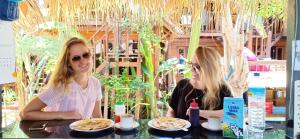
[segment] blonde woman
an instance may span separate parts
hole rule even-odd
[[[169,104],[170,106],[168,110],[167,115],[168,116],[185,119],[187,119],[189,114],[188,110],[192,99],[196,99],[200,109],[199,116],[205,118],[212,116],[223,117],[223,103],[224,97],[231,97],[232,95],[230,90],[228,86],[226,85],[222,71],[220,59],[221,57],[217,51],[212,48],[202,47],[198,47],[196,50],[191,63],[190,63],[192,75],[191,79],[186,79],[180,80],[175,88],[171,97],[170,96]]]
[[[102,117],[101,110],[101,101],[102,95],[100,82],[95,78],[91,76],[92,62],[91,53],[85,42],[81,39],[75,37],[68,40],[64,45],[54,71],[47,86],[47,89],[40,94],[29,103],[23,110],[20,114],[21,120],[42,120],[65,119],[80,119],[94,117]],[[41,110],[46,107],[46,111]]]

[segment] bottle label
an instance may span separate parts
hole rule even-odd
[[[250,87],[248,91],[248,97],[251,98],[256,98],[260,99],[265,98],[266,92],[266,88],[262,87]]]
[[[225,97],[224,100],[224,105],[223,130],[223,136],[226,137],[235,138],[239,138],[243,136],[244,117],[244,102],[243,98],[233,98]]]

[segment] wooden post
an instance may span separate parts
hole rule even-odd
[[[136,72],[138,77],[139,76],[141,75],[141,57],[138,53],[138,57],[137,60],[138,66],[135,68],[137,68]],[[135,100],[136,104],[139,104],[142,96],[140,91],[136,91],[136,95],[134,96],[136,96]],[[140,105],[137,105],[135,109],[135,118],[138,119],[139,119],[140,109]]]
[[[272,33],[270,30],[268,33],[267,39],[266,42],[267,40],[266,44],[266,48],[265,53],[266,51],[266,57],[269,57],[267,58],[271,57],[271,53],[272,43],[271,45],[272,37]]]
[[[114,105],[115,105],[114,101],[110,101],[111,103],[110,104],[111,108],[110,111],[111,109],[110,113],[111,111],[111,116],[115,115],[114,114]],[[114,90],[112,90],[110,96],[112,96],[112,98],[114,98],[116,93],[116,91]]]
[[[105,31],[105,44],[106,42],[105,47],[105,59],[109,62],[111,61],[108,61],[109,48],[108,47],[108,38],[109,40],[108,36],[109,38],[108,34],[109,36],[108,31],[108,26],[106,26]]]
[[[255,54],[257,57],[258,53],[258,37],[255,37]]]
[[[96,51],[95,38],[92,38],[91,43],[93,50],[93,71],[97,70],[96,69],[96,64],[97,63],[96,59],[97,61],[96,56]]]
[[[116,65],[113,71],[114,71],[113,74],[118,75],[119,73],[119,69],[117,65],[117,64],[119,61],[119,53],[117,54],[118,56],[116,56],[116,52],[120,51],[119,50],[119,40],[120,34],[119,36],[120,31],[119,28],[119,24],[118,22],[114,32],[113,51],[113,55],[115,56],[114,59],[115,63],[116,61]]]
[[[127,29],[126,34],[126,53],[125,57],[129,57],[129,29],[128,31]],[[129,58],[128,59],[127,61],[129,61]]]
[[[249,50],[251,50],[253,53],[253,45],[252,47],[253,43],[253,29],[251,28],[248,33],[248,44],[247,45],[249,46],[247,46]]]
[[[109,102],[108,97],[109,94],[108,89],[104,88],[104,118],[108,118],[108,100]],[[104,55],[105,61],[109,62],[108,57],[109,52],[108,43],[109,36],[107,35],[109,35],[108,32],[108,27],[106,24],[105,31],[105,51],[104,49],[105,53],[105,57]],[[109,70],[108,72],[103,73],[106,75],[110,74],[109,73]]]
[[[264,56],[263,52],[264,53],[263,47],[264,49],[263,38],[264,37],[260,37],[260,51],[259,49],[260,53],[260,56]]]

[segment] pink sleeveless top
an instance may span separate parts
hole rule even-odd
[[[99,81],[99,80],[94,77],[90,77],[88,81],[88,85],[87,88],[83,89],[80,86],[80,85],[73,80],[70,84],[69,92],[64,92],[64,89],[60,88],[59,89],[49,88],[40,94],[38,94],[38,98],[47,105],[46,110],[47,111],[56,111],[65,112],[76,111],[80,113],[83,119],[86,118],[90,118],[92,115],[95,106],[95,102],[99,100],[101,100],[102,96],[101,85]]]

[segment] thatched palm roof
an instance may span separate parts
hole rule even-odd
[[[16,28],[28,28],[32,29],[32,26],[48,21],[63,22],[69,25],[87,24],[87,22],[92,21],[96,21],[97,24],[107,23],[111,25],[126,18],[130,23],[142,20],[146,20],[153,23],[157,23],[161,21],[165,17],[170,17],[174,20],[180,20],[181,15],[188,14],[194,16],[196,11],[198,12],[200,4],[206,2],[205,0],[201,1],[197,0],[127,0],[129,1],[113,0],[45,0],[42,2],[34,0],[28,0],[20,3],[21,12],[20,13],[20,19],[16,23]]]

